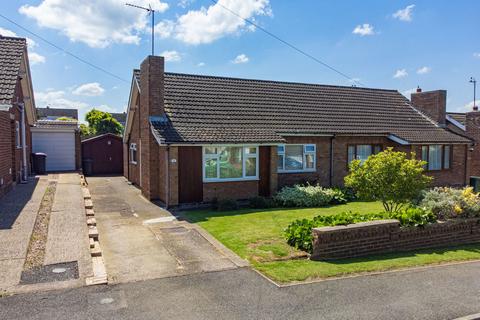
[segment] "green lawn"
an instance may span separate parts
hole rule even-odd
[[[354,202],[346,204],[323,208],[313,208],[293,209],[289,208],[261,209],[245,209],[223,212],[207,210],[190,211],[183,213],[190,221],[199,224],[225,245],[240,256],[250,261],[253,267],[275,280],[283,283],[287,282],[309,280],[358,273],[379,271],[423,265],[476,259],[480,259],[480,244],[444,249],[435,249],[419,251],[412,253],[389,254],[370,257],[323,262],[311,261],[304,258],[305,253],[289,246],[285,241],[283,231],[294,219],[309,218],[322,214],[335,214],[346,211],[365,213],[379,212],[384,210],[380,202]]]

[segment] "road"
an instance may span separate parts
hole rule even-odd
[[[0,319],[197,319],[403,319],[451,319],[480,312],[480,262],[469,263],[327,281],[309,284],[278,288],[250,269],[246,268],[106,286],[97,286],[6,297],[0,299]]]

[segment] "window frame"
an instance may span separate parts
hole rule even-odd
[[[202,179],[204,183],[215,182],[221,182],[244,181],[252,181],[259,180],[259,163],[260,149],[258,145],[209,145],[205,146],[202,146]],[[242,177],[236,178],[220,178],[220,155],[219,148],[230,148],[235,147],[242,148]],[[215,178],[206,178],[206,162],[211,159],[216,159],[216,164],[217,174]],[[254,176],[246,176],[246,163],[248,158],[255,158],[256,171]],[[208,154],[204,151],[208,148],[217,148],[216,153]],[[245,151],[249,148],[256,148],[256,153],[248,153]]]
[[[130,150],[130,163],[136,165],[137,163],[138,154],[137,151],[137,144],[135,143],[130,143],[129,152]],[[135,160],[133,160],[133,154],[135,151]]]
[[[317,151],[316,144],[309,143],[301,144],[295,143],[293,144],[282,144],[277,146],[277,163],[276,167],[277,169],[277,173],[300,173],[317,172]],[[302,161],[303,169],[299,169],[291,170],[285,169],[286,150],[286,146],[302,146]],[[313,155],[313,168],[306,168],[306,155]],[[279,154],[283,156],[282,169],[278,169],[278,158]],[[313,147],[313,151],[307,151],[307,147]],[[283,148],[281,152],[279,148]]]
[[[431,144],[429,145],[421,145],[420,150],[421,159],[422,161],[426,161],[427,163],[424,167],[425,171],[430,172],[447,171],[452,169],[453,151],[453,145],[449,144]],[[441,151],[441,164],[440,169],[431,169],[429,168],[430,146],[439,146]],[[445,147],[448,146],[449,148],[449,164],[448,168],[445,168]],[[423,148],[426,147],[427,152],[426,150],[427,160],[423,159]]]
[[[369,155],[372,155],[382,152],[384,150],[383,145],[384,144],[377,144],[379,143],[374,144],[362,143],[358,143],[354,144],[347,144],[346,157],[347,162],[346,160],[347,165],[346,166],[348,170],[350,163],[352,160],[349,161],[349,151],[350,147],[354,147],[354,155],[353,160],[359,160],[358,157],[358,146],[368,145],[371,146],[372,153]],[[376,153],[375,152],[376,147],[379,147],[379,151]]]

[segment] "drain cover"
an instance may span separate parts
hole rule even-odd
[[[109,304],[115,301],[114,300],[113,298],[104,298],[100,300],[100,304]]]
[[[28,270],[24,270],[21,275],[21,284],[29,284],[49,282],[70,280],[79,278],[78,267],[77,261],[70,262],[60,263],[42,266],[33,268]]]
[[[66,268],[55,268],[51,271],[54,273],[62,273],[66,272]]]

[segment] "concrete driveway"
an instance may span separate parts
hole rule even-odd
[[[231,269],[246,264],[197,227],[184,221],[179,221],[169,212],[142,197],[139,189],[129,184],[124,177],[89,177],[87,180],[94,207],[100,243],[102,248],[110,283],[117,283],[176,276],[211,271]]]

